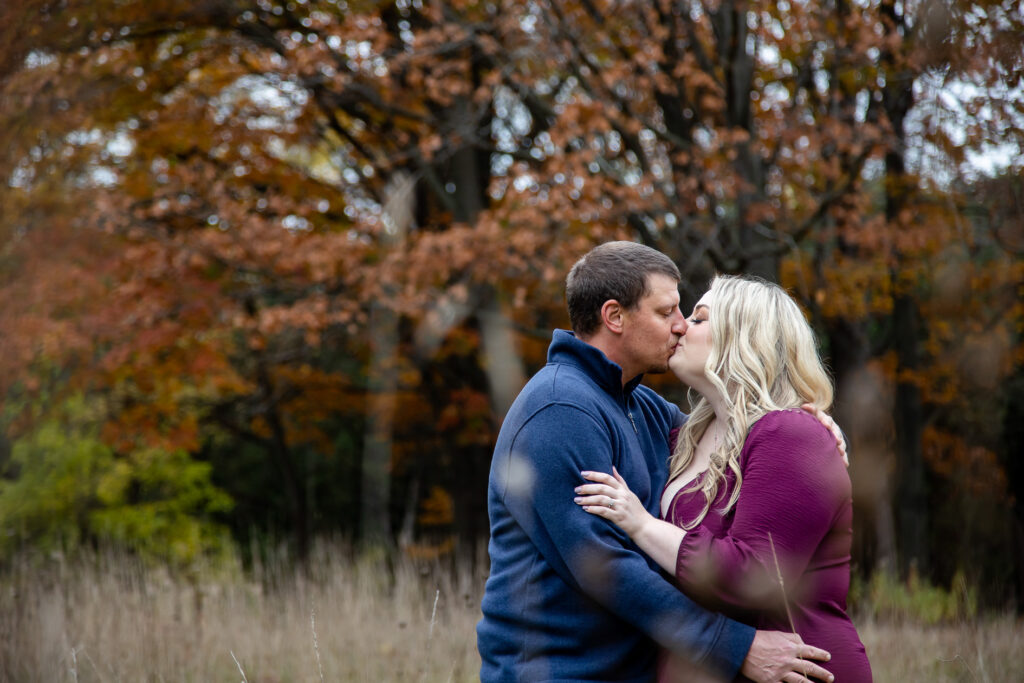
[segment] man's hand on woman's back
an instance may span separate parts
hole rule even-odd
[[[838,425],[830,415],[812,404],[808,403],[801,406],[802,409],[816,418],[832,433],[846,466],[849,467],[848,446],[844,433]]]
[[[755,637],[740,672],[748,678],[759,683],[800,683],[812,680],[832,682],[834,677],[827,671],[812,661],[829,661],[830,655],[825,650],[803,643],[798,635],[774,631],[759,631],[755,632]]]

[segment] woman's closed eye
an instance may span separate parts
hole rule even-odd
[[[703,318],[693,317],[688,322],[695,325],[704,322],[706,322],[707,318]]]

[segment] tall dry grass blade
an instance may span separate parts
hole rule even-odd
[[[987,678],[979,679],[965,657],[960,654],[956,654],[953,658],[939,658],[938,661],[944,664],[953,664],[958,663],[962,665],[969,675],[971,681],[975,681],[982,680],[987,681]]]
[[[432,639],[434,627],[436,619],[436,614],[440,591],[439,588],[436,592],[428,634],[428,643],[430,639]]]
[[[84,646],[80,646],[77,650],[77,652],[83,655],[96,674],[100,681],[103,682],[107,680],[92,659],[87,650],[85,650]]]
[[[242,683],[248,683],[246,676],[242,667],[238,660],[234,655],[233,651],[229,650],[230,655],[231,654],[232,658],[235,662],[242,677]]]
[[[768,536],[772,553],[778,580],[782,594],[784,604],[791,632],[796,636],[797,634],[789,603],[788,596],[785,587],[780,565],[777,556],[776,550],[771,532],[768,532]]]
[[[771,548],[777,576],[791,632],[799,638],[799,634],[797,634],[789,603],[788,596],[786,591],[779,561],[771,532],[768,532],[769,543]],[[798,653],[797,658],[802,660],[803,658]]]
[[[315,621],[315,610],[311,608],[311,625],[314,649],[320,677],[321,683],[324,683],[324,678],[319,649]]]

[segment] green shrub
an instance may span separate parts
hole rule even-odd
[[[877,571],[866,581],[857,577],[852,580],[848,601],[852,611],[859,615],[884,620],[921,623],[931,625],[971,619],[977,617],[977,588],[968,585],[963,572],[957,572],[948,589],[934,586],[919,577],[913,570],[906,581],[901,581],[889,571]]]
[[[10,458],[0,466],[0,557],[9,557],[18,550],[73,551],[83,543],[128,548],[146,557],[185,566],[203,555],[220,554],[229,542],[226,529],[212,520],[212,515],[230,509],[231,499],[212,484],[209,464],[194,461],[187,452],[143,449],[122,456],[116,453],[96,436],[97,429],[87,421],[81,398],[69,400],[60,417],[43,421],[34,431],[13,443]]]

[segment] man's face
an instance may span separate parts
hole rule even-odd
[[[681,337],[686,332],[686,322],[679,308],[679,296],[676,280],[664,274],[653,274],[648,277],[648,292],[635,309],[624,311],[623,350],[620,359],[623,370],[623,376],[626,381],[642,373],[662,373],[668,370],[668,361]]]

